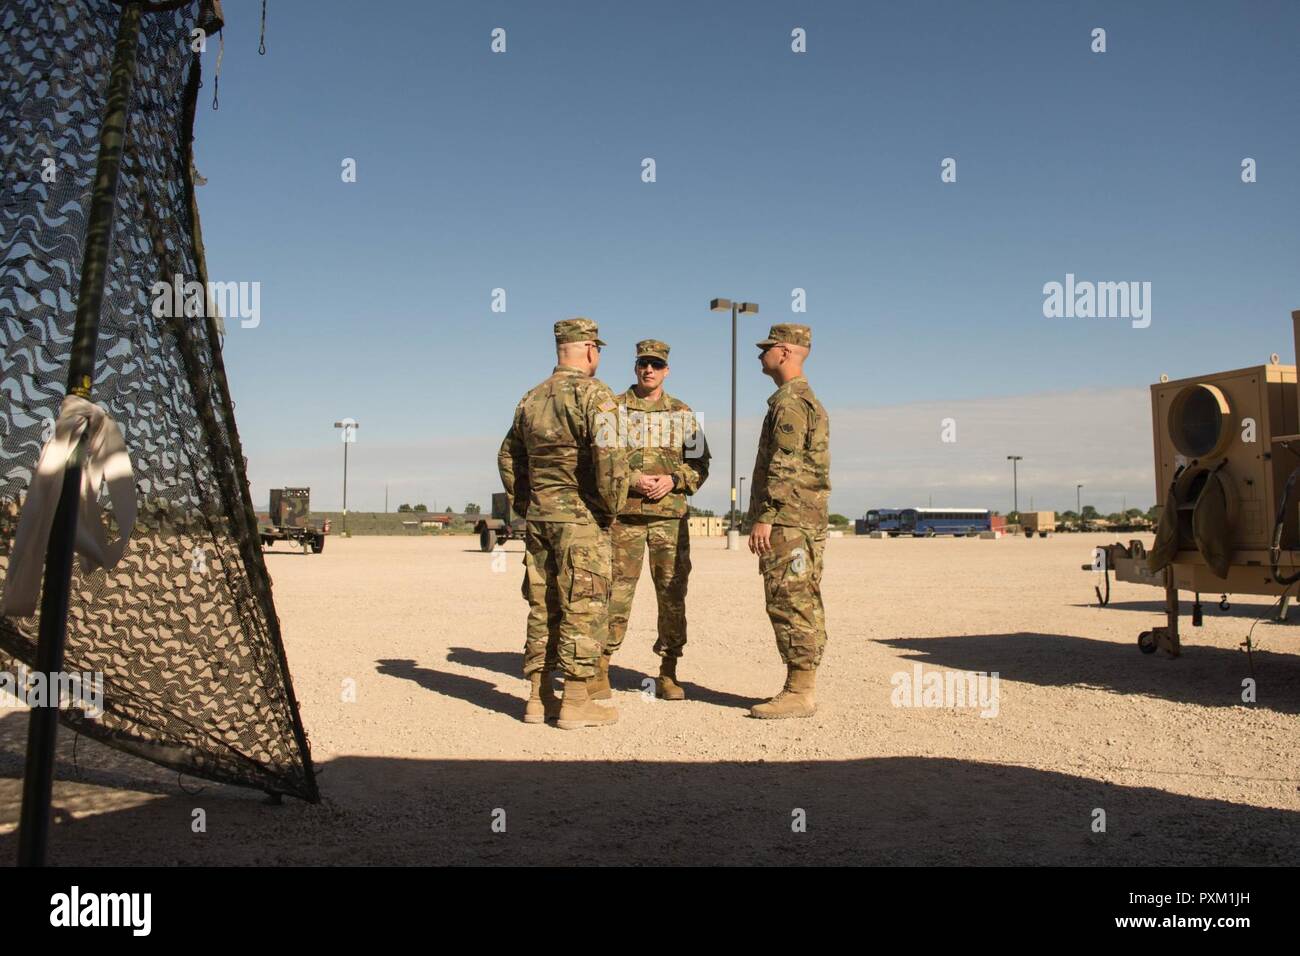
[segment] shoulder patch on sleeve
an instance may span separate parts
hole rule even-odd
[[[791,452],[795,451],[802,445],[808,424],[804,410],[796,403],[778,405],[774,410],[773,421],[773,437],[777,446],[784,451]]]
[[[599,410],[603,412],[611,412],[615,410],[617,406],[616,402],[614,400],[610,399],[600,403],[598,406]]]

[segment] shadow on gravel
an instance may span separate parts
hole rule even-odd
[[[1300,813],[1183,796],[1152,788],[1119,786],[1069,774],[956,760],[911,757],[759,763],[715,762],[420,760],[343,756],[320,765],[323,803],[268,805],[260,793],[186,779],[194,795],[180,792],[174,774],[89,741],[81,741],[82,781],[157,794],[143,806],[63,819],[52,827],[50,862],[58,864],[251,865],[284,864],[888,864],[1247,865],[1292,863],[1300,854]],[[5,825],[15,822],[26,730],[25,712],[0,718],[0,812]],[[73,779],[70,733],[61,734],[57,780]],[[12,831],[0,836],[0,864],[12,865],[18,838]],[[205,809],[208,833],[191,832],[192,810]],[[1107,833],[1091,832],[1096,807],[1106,811]],[[493,812],[505,810],[506,833],[492,832]],[[792,832],[796,810],[805,814],[807,832]]]
[[[484,651],[462,647],[453,647],[448,650],[447,660],[454,663],[492,671],[508,677],[517,678],[523,687],[522,653]],[[759,700],[712,689],[690,681],[691,669],[689,659],[685,657],[680,665],[681,675],[679,682],[686,692],[688,699],[725,707],[748,708]],[[610,680],[612,690],[643,691],[646,679],[653,680],[655,673],[645,673],[611,663]],[[778,675],[774,680],[776,685],[781,681]],[[522,696],[518,707],[522,707]]]
[[[424,689],[465,701],[479,707],[515,717],[520,717],[525,697],[512,695],[499,690],[494,683],[463,675],[442,672],[418,666],[414,660],[398,659],[377,660],[377,672],[384,675],[397,677],[413,681]]]
[[[1244,650],[1195,645],[1195,631],[1183,632],[1182,655],[1174,660],[1161,653],[1149,656],[1139,653],[1135,638],[1131,644],[1056,634],[1016,633],[894,639],[879,642],[887,646],[916,653],[909,657],[928,665],[966,671],[998,672],[1001,679],[1050,686],[1087,685],[1120,694],[1139,694],[1206,706],[1250,706],[1291,714],[1300,713],[1300,656],[1279,650],[1300,651],[1300,645],[1289,637],[1267,641],[1276,650],[1260,650],[1261,632],[1256,628],[1254,657],[1257,703],[1250,705],[1242,704],[1242,679],[1252,676],[1251,664]]]

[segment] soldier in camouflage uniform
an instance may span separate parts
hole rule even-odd
[[[602,345],[595,322],[578,317],[555,323],[557,363],[550,377],[521,398],[497,458],[501,478],[516,512],[527,521],[523,592],[530,606],[523,668],[532,688],[525,710],[524,722],[539,723],[554,717],[562,729],[613,724],[618,712],[589,701],[587,682],[595,675],[607,635],[611,569],[610,526],[625,503],[629,486],[626,455],[610,425],[616,421],[617,404],[609,387],[594,377]],[[558,665],[565,675],[563,701],[556,699],[549,675]]]
[[[637,342],[635,372],[638,381],[618,398],[620,428],[626,431],[630,485],[628,500],[612,530],[614,580],[610,606],[609,634],[598,674],[589,691],[594,700],[611,697],[607,673],[612,655],[619,649],[626,633],[632,602],[647,548],[658,608],[658,637],[653,650],[662,658],[655,692],[661,699],[682,700],[686,694],[677,682],[676,667],[687,639],[685,600],[691,566],[686,496],[696,494],[707,477],[710,457],[702,430],[689,406],[663,391],[663,380],[668,374],[669,345],[655,339]]]
[[[827,641],[821,592],[822,562],[828,524],[829,474],[829,417],[803,376],[803,363],[811,348],[811,331],[806,325],[780,324],[772,326],[768,338],[758,343],[762,370],[780,386],[768,400],[769,410],[764,421],[752,481],[749,549],[760,556],[767,611],[788,676],[783,690],[774,698],[751,708],[751,715],[761,718],[809,717],[815,713],[815,674]]]

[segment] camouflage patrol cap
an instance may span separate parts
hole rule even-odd
[[[760,348],[766,348],[776,344],[792,344],[811,348],[811,328],[806,325],[786,323],[771,326],[768,338],[755,344]]]
[[[574,318],[557,321],[554,326],[555,341],[557,345],[573,342],[593,341],[600,346],[606,346],[605,342],[598,338],[598,325],[593,321],[583,317]]]
[[[667,344],[659,340],[648,339],[640,341],[636,345],[636,357],[639,358],[643,356],[659,358],[667,363],[670,348]]]

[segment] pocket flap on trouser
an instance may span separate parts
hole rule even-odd
[[[583,543],[572,547],[568,554],[568,561],[572,574],[570,589],[570,599],[591,598],[604,601],[609,599],[611,570],[608,552],[596,545]]]
[[[773,526],[770,539],[771,551],[760,558],[759,567],[760,573],[765,576],[789,565],[798,565],[788,569],[796,574],[804,573],[811,563],[811,555],[809,549],[811,542],[808,536],[798,529],[779,526]]]
[[[805,582],[811,582],[813,564],[812,543],[810,537],[798,529],[776,526],[772,529],[771,552],[761,557],[759,567],[764,580],[768,601],[773,600],[781,589],[797,589]]]

